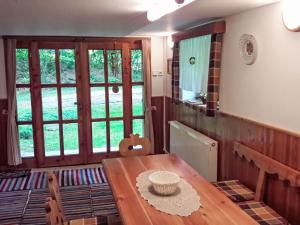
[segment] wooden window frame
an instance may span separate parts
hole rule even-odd
[[[18,84],[17,87],[23,87],[30,88],[32,113],[32,121],[20,121],[17,125],[32,125],[33,132],[34,154],[34,158],[23,158],[23,163],[25,167],[42,167],[81,164],[94,163],[98,163],[104,158],[119,156],[119,152],[110,152],[110,143],[107,143],[107,151],[104,153],[93,153],[92,142],[92,122],[106,122],[107,140],[110,140],[109,121],[123,121],[124,129],[124,137],[128,137],[132,130],[132,124],[134,119],[145,119],[145,115],[133,116],[132,103],[132,87],[138,85],[142,85],[145,92],[144,81],[138,82],[132,82],[131,65],[131,50],[142,49],[142,40],[149,38],[95,38],[73,37],[25,37],[7,36],[3,39],[13,38],[17,40],[17,48],[24,48],[28,49],[29,64],[30,84]],[[103,83],[89,84],[89,72],[88,49],[105,49],[109,50],[118,49],[122,50],[122,83],[116,83],[123,87],[123,90],[129,90],[123,92],[123,117],[119,117],[109,118],[109,105],[108,101],[109,95],[109,89],[114,83],[108,83],[108,76],[107,65],[105,65],[105,78],[107,82]],[[56,55],[55,59],[57,84],[41,84],[41,80],[39,56],[39,49],[55,49]],[[75,53],[76,83],[72,84],[60,84],[59,49],[74,49]],[[77,87],[77,102],[82,104],[82,113],[78,108],[78,116],[77,120],[63,120],[61,105],[62,107],[61,90],[64,87]],[[59,124],[60,136],[61,156],[48,156],[46,160],[44,149],[44,132],[43,128],[45,124]],[[63,138],[63,123],[78,123],[79,153],[81,159],[79,161],[77,155],[72,155],[62,156],[64,151]],[[42,96],[42,88],[52,88],[57,88],[58,106],[58,121],[43,121]],[[91,119],[91,110],[90,87],[105,87],[106,97],[106,118]],[[106,56],[105,57],[105,63],[107,63]]]

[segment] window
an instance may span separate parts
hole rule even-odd
[[[32,123],[32,116],[31,93],[31,81],[29,69],[29,53],[28,49],[20,48],[16,50],[16,88],[17,110],[17,121],[21,154],[22,157],[33,157],[34,155],[33,128]]]
[[[180,63],[180,80],[181,100],[187,100],[193,102],[200,102],[205,105],[205,100],[207,93],[207,87],[209,67],[210,50],[211,42],[211,35],[207,35],[203,36],[180,41],[179,45],[180,49],[179,51]]]
[[[71,42],[40,41],[33,43],[29,41],[27,49],[19,46],[16,51],[17,79],[17,120],[22,158],[34,158],[44,166],[50,166],[101,161],[101,157],[107,157],[118,153],[119,142],[126,136],[132,133],[144,136],[144,89],[142,57],[142,52],[140,44],[125,45],[121,43],[116,46],[111,43],[86,43],[84,51],[80,51],[77,43]],[[29,51],[32,55],[29,58]]]

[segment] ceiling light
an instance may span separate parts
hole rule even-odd
[[[187,1],[181,0],[154,0],[152,3],[152,4],[147,13],[147,17],[149,21],[154,21],[159,19],[163,16],[167,14],[171,13],[175,11],[181,7],[190,3],[195,0],[185,0]]]
[[[300,31],[300,15],[299,11],[300,7],[300,1],[298,0],[284,0],[283,3],[282,15],[283,21],[285,25],[289,30],[294,31]]]
[[[160,19],[165,13],[163,9],[163,8],[160,7],[155,4],[148,10],[147,15],[147,19],[152,22],[153,21]]]

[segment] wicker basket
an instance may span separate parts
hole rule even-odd
[[[158,171],[151,174],[150,174],[148,178],[151,183],[152,184],[155,191],[156,192],[161,195],[172,195],[176,190],[181,179],[180,178],[178,175],[172,172],[166,171]]]

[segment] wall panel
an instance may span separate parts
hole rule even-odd
[[[172,120],[176,120],[197,130],[219,141],[218,170],[218,176],[219,180],[238,179],[251,188],[255,189],[258,173],[258,169],[253,165],[233,155],[233,142],[238,141],[282,163],[300,171],[300,137],[295,134],[248,120],[219,112],[215,118],[206,117],[204,111],[183,103],[174,104],[170,98],[166,98],[166,122]],[[300,188],[291,188],[287,183],[279,181],[273,176],[268,176],[267,188],[265,200],[272,208],[285,217],[294,225],[300,224]],[[169,129],[168,125],[166,129],[167,145],[169,151]]]

